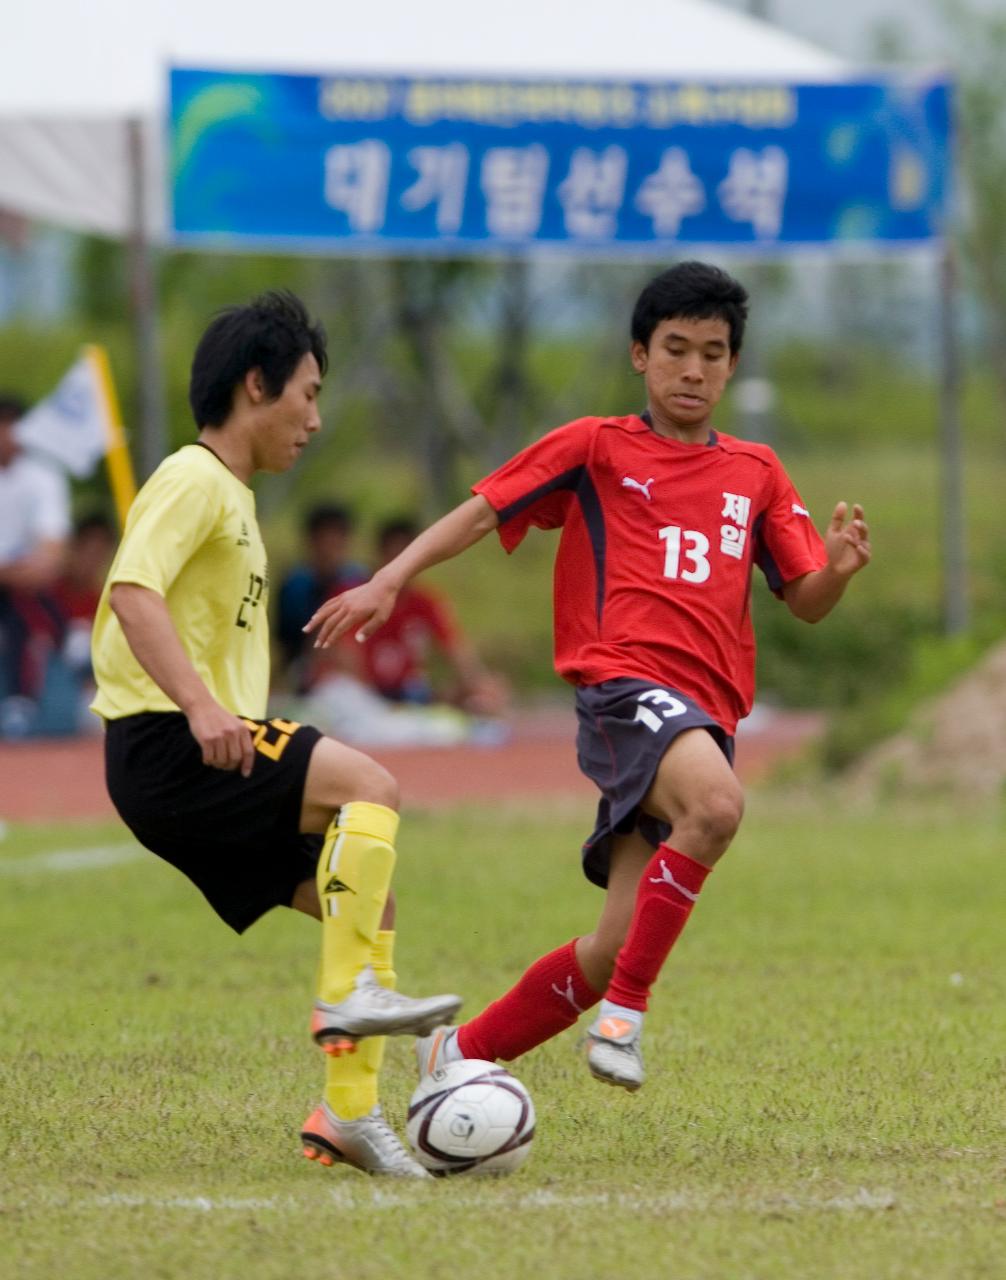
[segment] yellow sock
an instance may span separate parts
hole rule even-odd
[[[344,805],[328,829],[317,869],[317,885],[322,917],[322,944],[318,996],[327,1003],[336,1003],[348,995],[358,974],[372,961],[371,953],[380,932],[380,922],[389,890],[396,855],[393,846],[399,822],[397,813],[384,806],[362,801]]]
[[[394,930],[380,930],[371,953],[371,964],[378,982],[386,988],[395,989],[397,977],[393,965],[393,959],[395,934]],[[363,1057],[367,1070],[373,1073],[375,1082],[382,1066],[387,1037],[368,1037],[360,1043],[357,1055]]]
[[[362,1039],[355,1054],[328,1058],[326,1070],[325,1099],[336,1115],[345,1120],[352,1120],[368,1114],[378,1102],[378,1079],[384,1055],[386,1036]],[[394,989],[397,977],[393,967],[394,930],[379,930],[372,948],[370,961],[380,985]]]

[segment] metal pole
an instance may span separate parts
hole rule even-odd
[[[127,253],[129,307],[134,335],[138,386],[136,435],[137,441],[137,467],[142,479],[146,479],[162,460],[167,450],[162,376],[158,347],[156,282],[154,252],[148,234],[145,184],[147,167],[142,120],[132,118],[126,124],[129,163],[130,211]]]
[[[964,446],[960,407],[961,393],[961,367],[956,328],[956,265],[952,242],[947,237],[939,259],[939,328],[940,394],[939,398],[940,486],[942,517],[943,606],[944,631],[950,636],[965,632],[970,624],[970,615],[964,503]]]

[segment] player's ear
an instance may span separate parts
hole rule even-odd
[[[253,404],[260,404],[267,398],[265,384],[261,368],[255,367],[247,371],[244,378],[244,387],[249,398]]]
[[[728,365],[728,378],[732,377],[738,365],[740,353],[738,350],[730,354]]]
[[[630,343],[630,360],[635,371],[641,374],[646,371],[648,355],[647,348],[642,343],[637,340]]]

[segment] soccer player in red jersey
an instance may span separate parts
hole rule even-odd
[[[647,411],[622,417],[577,419],[547,434],[473,487],[474,496],[429,528],[368,583],[324,604],[309,625],[323,646],[348,630],[365,639],[388,617],[399,591],[419,571],[461,552],[496,527],[506,551],[514,551],[531,526],[562,529],[555,567],[555,666],[576,689],[579,764],[601,791],[595,829],[583,848],[584,873],[607,891],[596,929],[536,961],[512,989],[459,1029],[436,1031],[417,1045],[421,1071],[457,1057],[511,1060],[572,1024],[585,1009],[601,1004],[588,1036],[590,1069],[598,1079],[633,1090],[644,1081],[640,1031],[650,992],[711,870],[730,844],[742,817],[743,793],[731,767],[734,728],[752,706],[755,646],[750,616],[751,574],[756,564],[796,618],[816,623],[836,605],[850,580],[871,558],[863,508],[838,502],[822,539],[774,451],[715,431],[711,417],[737,365],[749,303],[745,288],[714,265],[685,261],[651,280],[638,298],[631,321],[631,360],[646,387]]]

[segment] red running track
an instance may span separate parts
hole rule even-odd
[[[578,772],[574,746],[575,724],[572,712],[559,709],[522,713],[512,724],[512,736],[504,745],[425,748],[399,748],[371,753],[393,772],[401,785],[404,807],[435,809],[460,802],[498,801],[502,799],[582,797],[588,805],[597,794],[592,784]],[[0,818],[9,821],[64,821],[115,817],[104,787],[101,739],[97,738],[0,743]],[[822,731],[823,717],[817,713],[763,713],[738,736],[737,773],[746,782],[757,780],[781,760],[796,754]]]

